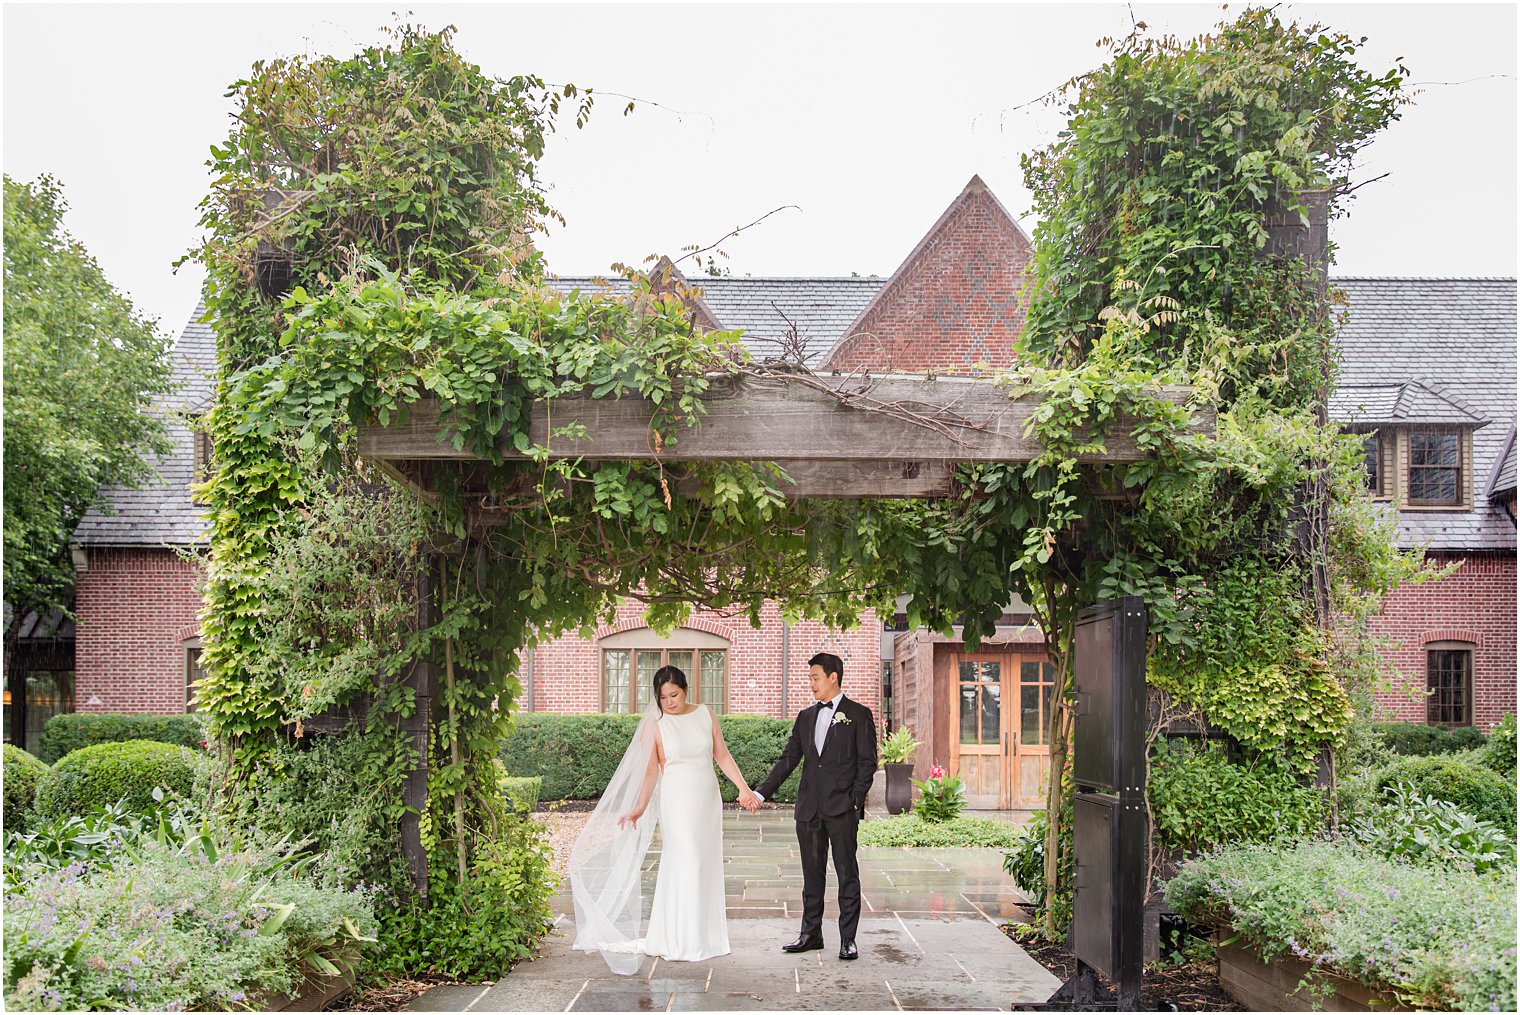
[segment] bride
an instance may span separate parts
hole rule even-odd
[[[716,715],[704,705],[688,704],[686,676],[678,667],[665,666],[653,675],[654,702],[645,714],[623,758],[572,850],[569,868],[577,931],[574,949],[601,953],[613,971],[627,976],[637,972],[643,954],[684,961],[701,960],[729,953],[724,898],[721,800],[714,761],[739,789],[741,803],[749,804],[753,795],[725,744]],[[642,819],[651,808],[657,817],[662,839],[662,853],[646,931],[643,927],[640,876],[656,822]]]

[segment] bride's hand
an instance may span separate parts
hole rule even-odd
[[[634,810],[626,813],[620,817],[618,823],[620,828],[627,824],[636,828],[637,822],[644,812],[641,810]]]

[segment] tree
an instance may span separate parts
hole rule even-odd
[[[15,639],[26,613],[67,607],[73,579],[68,543],[88,507],[105,504],[101,491],[105,486],[138,483],[154,474],[143,453],[169,450],[163,419],[145,412],[154,396],[171,390],[167,340],[104,276],[96,261],[61,227],[66,205],[59,182],[45,175],[30,183],[4,178],[4,594],[13,611],[6,633],[6,678],[10,687]]]

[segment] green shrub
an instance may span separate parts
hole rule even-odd
[[[1296,774],[1264,758],[1249,766],[1230,763],[1221,745],[1163,739],[1157,742],[1147,791],[1162,844],[1171,849],[1189,851],[1241,840],[1260,840],[1282,835],[1299,835],[1315,830],[1323,819],[1325,801],[1320,791],[1300,785]]]
[[[498,755],[508,771],[522,777],[537,776],[542,778],[541,800],[596,799],[605,788],[635,733],[640,716],[596,713],[587,714],[521,713],[513,718],[513,727]],[[718,717],[725,742],[751,787],[759,783],[781,755],[790,736],[793,722],[754,715],[732,714]],[[780,802],[794,801],[801,764],[771,799]],[[719,779],[723,800],[737,800],[737,790],[720,772]]]
[[[408,886],[412,878],[401,853],[395,829],[401,815],[372,801],[397,801],[412,758],[409,736],[394,740],[353,729],[343,733],[314,733],[297,740],[280,742],[260,763],[260,774],[242,819],[275,836],[288,836],[291,842],[304,843],[314,852],[325,854],[336,876],[347,886],[363,882],[391,886]],[[391,786],[372,786],[370,799],[355,802],[353,772],[390,772]]]
[[[518,813],[505,818],[499,839],[480,842],[472,858],[468,876],[462,885],[447,875],[447,861],[432,868],[429,900],[425,903],[410,891],[380,912],[384,953],[375,958],[378,972],[414,977],[421,971],[452,979],[473,980],[497,978],[517,961],[532,957],[534,947],[554,920],[550,900],[559,883],[544,825]]]
[[[1018,829],[1004,823],[984,818],[960,816],[941,821],[929,822],[913,813],[866,821],[859,826],[857,842],[860,847],[986,847],[1004,849],[1013,847],[1018,835]]]
[[[156,741],[126,741],[119,743],[106,743],[73,751],[52,767],[38,787],[35,808],[36,817],[47,820],[73,815],[86,815],[123,800],[130,811],[145,812],[154,806],[152,790],[160,786],[171,795],[188,796],[194,781],[197,757],[190,749]]]
[[[1454,752],[1472,750],[1483,747],[1488,740],[1481,731],[1475,727],[1454,727],[1450,732]]]
[[[1499,774],[1513,778],[1516,772],[1517,752],[1516,717],[1514,713],[1507,713],[1494,728],[1480,755],[1481,762]]]
[[[1481,821],[1462,811],[1454,804],[1431,797],[1422,797],[1406,783],[1387,788],[1381,804],[1351,821],[1345,829],[1352,837],[1384,856],[1405,858],[1417,863],[1453,865],[1481,872],[1515,865],[1515,844],[1510,836],[1489,822]]]
[[[1003,869],[1033,905],[1040,906],[1045,892],[1044,870],[1045,838],[1047,832],[1046,811],[1035,811],[1032,818],[1023,828],[1019,829],[1011,848],[1004,856]]]
[[[1457,727],[1453,728],[1424,724],[1400,722],[1381,722],[1373,725],[1386,747],[1401,756],[1428,756],[1453,753],[1483,746],[1487,738],[1476,727]]]
[[[4,828],[8,831],[25,830],[32,813],[38,785],[48,772],[47,765],[26,751],[8,743],[3,745],[3,780]]]
[[[1473,754],[1400,758],[1380,771],[1376,785],[1379,792],[1400,783],[1410,784],[1421,797],[1432,797],[1450,802],[1477,819],[1490,822],[1512,835],[1516,832],[1516,788],[1513,781],[1478,763]]]
[[[64,713],[53,717],[45,725],[41,737],[40,750],[42,759],[52,765],[74,750],[103,743],[137,740],[157,741],[195,748],[206,740],[206,717],[198,713],[163,715],[154,714],[78,713]]]
[[[1241,844],[1189,861],[1165,887],[1168,906],[1191,922],[1231,927],[1267,960],[1285,952],[1373,987],[1390,987],[1421,1010],[1516,1010],[1515,870],[1483,875],[1465,871],[1422,867],[1378,856],[1345,839],[1281,845]]]
[[[542,777],[515,777],[507,776],[498,781],[504,797],[517,809],[530,813],[537,807],[542,785]]]

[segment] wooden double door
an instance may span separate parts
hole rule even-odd
[[[1054,671],[1052,663],[1041,653],[952,653],[950,659],[950,773],[963,779],[968,807],[980,809],[1044,808],[1049,767],[1048,735]]]

